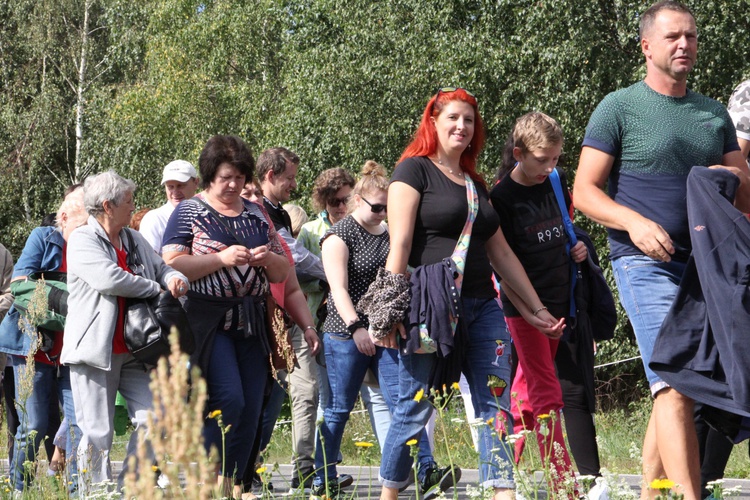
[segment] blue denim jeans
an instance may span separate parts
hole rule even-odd
[[[76,449],[80,441],[81,433],[76,423],[75,412],[70,382],[70,369],[66,366],[57,367],[41,363],[36,363],[32,391],[25,402],[17,401],[19,424],[15,437],[14,454],[12,458],[11,473],[14,488],[19,491],[34,478],[25,473],[24,462],[34,459],[41,443],[48,432],[47,426],[49,418],[50,398],[58,399],[62,403],[64,415],[68,419],[69,429],[65,443],[68,460],[66,468],[70,490],[75,490],[77,471]],[[18,365],[13,367],[16,384],[16,396],[21,393],[18,386],[26,369],[25,363],[21,360]],[[53,393],[54,381],[56,377],[58,394]],[[36,432],[32,439],[31,432]]]
[[[612,265],[621,303],[625,310],[632,325],[641,355],[647,379],[653,395],[667,386],[648,366],[659,331],[676,295],[679,283],[686,267],[686,263],[676,262],[662,262],[643,255],[618,257],[612,261]]]
[[[499,428],[512,429],[512,418],[510,414],[510,338],[501,309],[495,299],[478,299],[462,297],[463,318],[468,330],[467,350],[463,370],[471,389],[475,414],[485,422],[502,418],[504,425],[495,425]],[[436,354],[399,354],[399,394],[382,457],[379,479],[385,487],[400,488],[406,484],[411,462],[409,447],[404,443],[423,429],[433,408],[426,398],[418,402],[413,399],[418,390],[427,388],[430,372],[436,358]],[[512,449],[491,426],[484,425],[479,428],[480,480],[484,487],[513,488]],[[494,382],[493,387],[488,386],[489,381]]]
[[[211,446],[216,447],[219,457],[223,459],[225,477],[243,477],[259,426],[267,373],[268,359],[264,355],[260,341],[254,337],[244,338],[242,331],[232,334],[216,333],[208,367],[205,375],[207,384],[208,396],[207,408],[209,412],[220,410],[224,427],[232,425],[225,437],[225,450],[222,450],[222,432],[217,423],[217,419],[208,418],[203,431],[206,449],[210,450]]]
[[[386,436],[389,430],[393,412],[397,403],[400,385],[399,374],[399,357],[397,349],[383,349],[378,360],[378,370],[374,372],[378,378],[383,399],[390,412],[388,425],[382,438],[383,442],[380,450],[384,449]],[[435,465],[430,442],[426,429],[422,429],[417,437],[418,441],[417,455],[418,475],[420,480],[424,477],[429,466]],[[427,419],[433,414],[432,410]]]
[[[274,380],[270,382],[272,385],[269,396],[262,414],[260,445],[260,450],[264,450],[270,442],[272,434],[286,398],[288,385],[284,376],[284,372],[279,372],[280,380]]]
[[[391,413],[382,390],[379,386],[371,386],[363,384],[360,391],[360,395],[363,403],[367,409],[372,427],[381,450],[385,444],[385,438],[387,434],[391,419]]]
[[[494,426],[484,425],[478,427],[478,437],[480,468],[480,482],[484,488],[515,488],[512,463],[514,449],[505,440],[506,431],[498,432],[494,429],[514,429],[510,408],[511,374],[511,338],[505,322],[502,310],[495,299],[479,299],[464,297],[462,301],[463,311],[463,321],[467,322],[469,335],[466,356],[463,367],[463,372],[469,384],[475,414],[485,422],[493,421]]]
[[[328,405],[325,409],[323,421],[319,428],[315,454],[316,484],[322,484],[325,478],[324,471],[329,480],[337,477],[335,462],[331,457],[338,457],[344,429],[354,406],[368,368],[372,369],[378,378],[386,402],[390,406],[393,401],[391,397],[397,395],[399,379],[396,351],[377,347],[375,356],[368,356],[360,353],[352,339],[347,336],[325,333],[324,341],[327,369],[331,393]],[[419,461],[427,464],[433,462],[426,436],[422,428]]]
[[[328,376],[327,367],[316,363],[319,387],[319,400],[317,408],[317,412],[316,421],[321,420],[324,415],[325,409],[328,405],[331,395],[330,385],[328,381]],[[323,345],[323,355],[325,355],[325,345]]]

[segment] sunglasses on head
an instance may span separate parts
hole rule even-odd
[[[463,90],[466,94],[475,99],[477,99],[475,95],[469,91],[463,88],[459,87],[442,87],[438,89],[436,99],[440,96],[441,93],[450,93],[454,92],[458,90]]]
[[[363,197],[360,198],[368,205],[369,205],[372,213],[378,214],[387,211],[387,205],[383,204],[372,204],[367,200]]]
[[[342,198],[333,198],[329,199],[327,203],[331,206],[333,207],[337,207],[348,202],[349,198],[349,196]]]

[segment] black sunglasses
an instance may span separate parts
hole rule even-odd
[[[333,207],[337,207],[348,202],[349,198],[349,196],[345,196],[347,197],[339,198],[333,198],[329,199],[327,203],[331,206]]]
[[[362,200],[369,205],[372,213],[378,214],[382,212],[387,211],[387,205],[381,204],[372,204],[367,200],[363,197],[361,197]]]

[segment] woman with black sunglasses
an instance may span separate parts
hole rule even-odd
[[[388,181],[385,169],[374,161],[368,161],[363,168],[361,178],[355,185],[348,202],[349,214],[331,227],[322,239],[322,259],[330,288],[328,299],[328,314],[323,325],[325,355],[331,392],[317,438],[315,462],[316,476],[313,482],[312,498],[336,498],[339,492],[335,462],[345,427],[355,403],[367,371],[371,369],[378,379],[386,400],[389,404],[398,394],[398,369],[396,353],[374,344],[368,333],[369,318],[357,311],[357,303],[376,277],[378,269],[384,266],[389,250],[389,235],[385,224]],[[429,447],[425,438],[424,450],[429,454]]]
[[[370,159],[363,168],[361,178],[355,185],[348,201],[349,214],[332,226],[321,239],[322,259],[330,289],[328,296],[328,312],[322,330],[330,393],[317,437],[315,456],[315,474],[311,498],[336,498],[339,494],[335,461],[339,455],[340,445],[346,423],[354,406],[368,368],[378,374],[378,365],[384,349],[375,347],[367,332],[368,319],[355,310],[357,303],[375,277],[378,268],[383,266],[389,249],[389,235],[384,223],[388,181],[384,168]]]
[[[479,427],[480,481],[484,488],[492,488],[496,499],[510,498],[515,487],[512,468],[513,452],[505,441],[510,413],[510,339],[491,279],[493,267],[517,293],[534,314],[530,321],[541,330],[561,335],[563,321],[552,317],[541,302],[499,228],[499,219],[490,203],[485,183],[476,170],[476,161],[485,140],[476,98],[462,88],[442,88],[428,102],[413,140],[404,152],[393,174],[388,193],[390,251],[385,268],[390,274],[383,281],[393,280],[395,288],[411,289],[410,315],[389,334],[385,328],[377,333],[379,345],[399,349],[400,392],[383,452],[380,473],[383,488],[380,499],[397,499],[399,489],[407,484],[411,460],[408,440],[418,435],[432,412],[430,401],[419,396],[434,386],[433,369],[440,358],[457,360],[469,383],[476,417],[492,424]],[[445,297],[445,307],[430,310],[431,302],[439,295]],[[456,473],[444,479],[448,484],[460,475]],[[422,294],[427,298],[420,304],[414,303]],[[422,308],[426,313],[426,318],[414,313]],[[406,267],[413,270],[409,279]]]

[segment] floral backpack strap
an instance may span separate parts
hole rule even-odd
[[[459,238],[451,258],[455,263],[458,273],[455,280],[457,289],[460,294],[464,272],[466,259],[470,242],[472,228],[478,212],[479,202],[475,185],[472,179],[466,174],[464,174],[466,184],[466,188],[468,207],[468,216],[465,225]]]
[[[464,174],[466,184],[466,188],[468,207],[468,214],[466,222],[461,234],[458,239],[457,243],[451,258],[456,266],[457,274],[456,272],[455,283],[457,292],[460,298],[466,260],[471,237],[472,228],[478,212],[479,203],[476,188],[472,179],[466,174]],[[450,320],[453,333],[455,335],[458,323],[458,316],[450,315]]]

